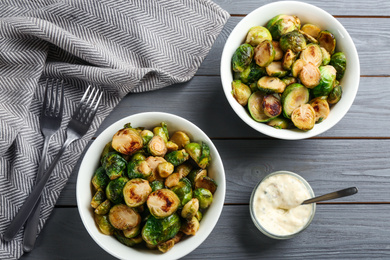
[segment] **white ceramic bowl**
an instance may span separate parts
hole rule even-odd
[[[156,112],[147,112],[129,116],[114,123],[102,132],[93,142],[87,151],[81,163],[77,179],[76,193],[78,209],[83,223],[90,235],[100,247],[115,257],[121,259],[139,259],[148,260],[177,259],[186,255],[195,249],[206,239],[213,229],[217,222],[221,213],[223,207],[225,196],[225,175],[222,161],[216,148],[212,142],[202,130],[192,123],[180,117],[171,114]],[[166,122],[171,133],[178,130],[182,130],[189,134],[192,141],[203,141],[209,144],[212,160],[208,169],[209,176],[216,180],[218,184],[218,188],[214,195],[214,199],[212,204],[205,214],[200,224],[200,228],[195,236],[188,237],[174,246],[171,250],[164,254],[156,250],[143,249],[127,247],[119,242],[112,236],[103,235],[98,229],[94,221],[93,215],[93,211],[90,205],[92,195],[90,190],[92,177],[98,166],[101,152],[106,144],[111,140],[113,135],[126,124],[130,122],[133,127],[143,127],[150,129],[155,126],[159,125],[162,121]]]
[[[237,24],[226,41],[221,58],[221,78],[224,92],[230,105],[239,117],[246,123],[254,129],[264,134],[275,138],[293,140],[309,138],[320,134],[328,130],[341,120],[350,108],[355,98],[358,89],[360,77],[360,68],[358,55],[354,44],[350,36],[346,30],[337,19],[325,11],[315,6],[305,3],[294,1],[285,1],[281,2],[276,2],[265,5],[251,12]],[[288,14],[298,16],[302,24],[309,23],[315,24],[324,29],[328,30],[334,34],[337,42],[336,51],[343,51],[347,58],[347,66],[344,77],[340,82],[343,88],[343,95],[340,101],[336,105],[332,107],[329,117],[318,125],[317,123],[312,130],[305,132],[298,129],[276,129],[265,124],[254,121],[244,107],[243,107],[236,101],[231,93],[232,87],[233,76],[231,68],[231,59],[233,54],[240,44],[244,42],[247,32],[251,27],[259,25],[264,26],[272,18],[279,14]]]

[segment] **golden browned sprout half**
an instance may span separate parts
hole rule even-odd
[[[320,83],[321,75],[320,71],[317,66],[314,65],[310,62],[303,66],[301,71],[299,75],[299,77],[303,85],[308,88],[313,88],[317,86]]]
[[[109,216],[109,220],[110,222],[116,229],[123,230],[139,225],[141,221],[141,217],[140,216],[134,209],[123,204],[119,204],[114,206],[110,209]]]
[[[112,139],[112,147],[117,151],[123,154],[129,155],[134,153],[139,150],[143,147],[143,140],[141,136],[137,130],[132,128],[124,128],[115,133]]]

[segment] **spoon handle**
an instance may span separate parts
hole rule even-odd
[[[349,188],[348,188],[330,193],[312,198],[304,201],[303,200],[302,205],[305,204],[315,203],[316,202],[330,200],[343,197],[352,195],[357,193],[358,191],[359,190],[355,187],[351,187]]]

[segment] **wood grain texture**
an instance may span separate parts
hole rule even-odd
[[[388,245],[388,239],[390,235],[390,223],[387,219],[390,205],[319,205],[313,221],[307,230],[292,239],[284,241],[271,241],[263,237],[253,224],[249,214],[249,209],[247,205],[236,205],[232,206],[225,206],[216,226],[208,238],[195,250],[182,259],[287,259],[341,259],[345,258],[358,259],[390,259],[390,249]],[[38,238],[34,251],[23,256],[21,260],[66,259],[114,259],[97,245],[88,234],[81,221],[76,208],[56,208],[47,223],[45,228]]]
[[[385,0],[377,0],[367,1],[363,0],[351,1],[341,1],[333,0],[329,1],[313,0],[303,0],[300,2],[303,2],[311,4],[321,8],[333,15],[340,15],[347,16],[345,15],[362,16],[388,16],[390,8],[390,2]],[[226,10],[231,14],[235,14],[244,15],[258,8],[263,5],[271,3],[276,1],[266,0],[261,1],[243,0],[238,1],[234,0],[215,0],[214,2],[216,3]]]
[[[388,45],[390,34],[390,19],[386,18],[358,18],[337,18],[339,21],[346,29],[350,35],[357,49],[360,61],[361,75],[390,75],[390,51]],[[220,60],[224,45],[230,33],[241,19],[243,17],[231,17],[218,37],[212,48],[199,69],[196,75],[220,75]],[[387,9],[388,15],[390,9]]]

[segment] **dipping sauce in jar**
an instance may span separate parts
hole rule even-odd
[[[278,239],[287,239],[292,237],[306,228],[310,223],[313,218],[315,211],[315,203],[306,205],[300,205],[305,200],[314,197],[314,193],[308,183],[300,176],[294,173],[286,171],[280,171],[268,175],[259,183],[252,193],[250,210],[252,219],[257,227],[267,236]]]

